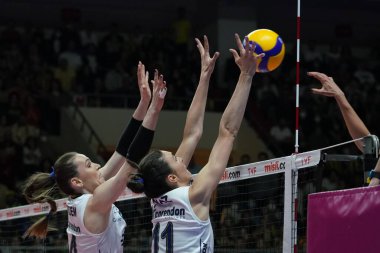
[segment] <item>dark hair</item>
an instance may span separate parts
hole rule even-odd
[[[25,232],[23,237],[33,236],[42,239],[46,237],[48,230],[54,229],[48,227],[48,223],[49,217],[57,211],[57,206],[54,199],[59,193],[58,188],[67,195],[78,195],[70,185],[70,179],[78,175],[77,168],[73,162],[76,152],[69,152],[58,158],[54,165],[54,170],[51,174],[47,173],[38,172],[34,174],[27,179],[23,188],[23,194],[29,203],[43,203],[48,202],[50,206],[50,210],[48,214],[37,221]]]
[[[166,177],[173,171],[168,164],[163,158],[163,153],[159,150],[154,150],[144,157],[139,164],[139,173],[135,174],[128,184],[128,187],[134,192],[139,193],[144,192],[148,198],[155,198],[173,189],[170,187],[166,181]]]

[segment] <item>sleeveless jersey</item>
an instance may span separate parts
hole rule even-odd
[[[153,231],[152,232],[152,253],[212,253],[214,249],[214,243],[213,232],[210,219],[203,221],[198,218],[194,212],[190,203],[189,196],[189,186],[176,188],[157,198],[151,199]]]
[[[84,194],[81,196],[74,199],[69,198],[67,203],[68,219],[68,226],[66,230],[68,235],[69,251],[71,253],[123,253],[123,247],[124,231],[126,227],[126,223],[117,207],[113,204],[110,213],[109,222],[105,231],[99,234],[93,234],[86,229],[84,225],[84,214],[86,205],[92,194]]]

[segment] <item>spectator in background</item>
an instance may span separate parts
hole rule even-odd
[[[81,43],[81,45],[85,48],[89,46],[90,45],[96,46],[98,44],[98,40],[99,40],[97,32],[94,31],[93,27],[93,23],[89,22],[79,31],[81,32],[79,32]]]
[[[357,65],[357,69],[354,71],[353,76],[358,80],[360,85],[374,85],[376,81],[375,76],[371,71],[370,72],[367,65],[364,60],[364,62],[358,63]],[[368,87],[365,88],[368,89]]]
[[[192,30],[191,23],[187,16],[187,9],[184,7],[179,7],[177,10],[177,18],[173,23],[174,37],[174,41],[177,48],[177,52],[181,53],[183,59],[186,60],[187,53],[186,55],[186,53],[188,49],[188,44],[192,35]]]
[[[42,169],[39,166],[41,162],[42,157],[42,153],[39,146],[38,140],[34,137],[28,137],[25,144],[22,149],[22,153],[23,167],[25,168],[25,172],[26,172],[23,176],[25,177],[30,175],[37,171],[38,169]]]
[[[16,92],[10,92],[8,96],[8,102],[5,110],[6,112],[8,123],[12,125],[13,124],[17,122],[22,115],[23,113],[23,111],[21,103],[20,93]]]
[[[53,69],[54,76],[59,82],[62,88],[63,92],[68,93],[72,92],[74,83],[75,83],[76,74],[76,70],[68,64],[68,60],[64,58],[60,58],[62,59],[59,59],[58,66],[54,68]]]
[[[323,61],[323,57],[321,51],[322,50],[317,50],[315,41],[309,41],[304,49],[303,54],[306,66],[309,68],[320,68]]]
[[[120,31],[118,23],[112,23],[108,34],[106,34],[99,44],[99,55],[98,61],[101,65],[102,71],[106,71],[108,69],[112,67],[121,60],[123,49],[123,45],[125,40],[123,35]]]
[[[240,160],[238,164],[236,165],[241,165],[248,164],[252,162],[251,159],[250,155],[246,153],[244,155],[243,153],[240,157]]]
[[[273,139],[278,143],[275,144],[281,146],[281,151],[286,153],[289,149],[291,144],[292,133],[290,129],[287,125],[285,119],[282,117],[278,120],[277,125],[275,122],[274,124],[270,130],[270,134]]]
[[[81,55],[78,52],[78,45],[75,44],[75,41],[71,40],[69,41],[68,42],[67,49],[60,53],[58,57],[58,61],[62,60],[60,59],[64,59],[67,61],[68,67],[76,71],[77,70],[81,67],[83,63]]]
[[[257,161],[261,161],[268,160],[269,158],[269,157],[268,153],[264,151],[260,151],[257,156]]]

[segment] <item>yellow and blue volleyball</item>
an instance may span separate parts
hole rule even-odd
[[[247,35],[248,39],[255,42],[256,46],[254,54],[258,54],[265,53],[265,55],[261,60],[260,58],[258,62],[256,71],[262,73],[269,72],[279,67],[284,58],[285,54],[285,45],[283,41],[279,35],[275,32],[271,30],[267,29],[259,29],[254,31],[253,31]]]

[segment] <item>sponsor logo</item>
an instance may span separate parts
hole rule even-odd
[[[159,198],[156,198],[152,200],[154,204],[154,209],[156,206],[157,205],[161,205],[173,202],[170,200],[168,200],[168,196],[166,195],[163,196]]]
[[[38,213],[42,211],[42,210],[41,206],[36,206],[38,207],[34,207],[33,210],[34,213]]]
[[[240,178],[240,171],[233,171],[229,172],[226,170],[225,170],[223,175],[221,179],[221,181],[232,179],[235,179]]]
[[[185,216],[185,209],[183,208],[179,208],[173,207],[173,208],[160,211],[158,211],[154,210],[154,218],[157,218],[165,216],[174,216],[178,217]]]
[[[273,172],[281,170],[284,170],[285,168],[285,164],[287,163],[283,162],[275,161],[276,162],[272,162],[268,164],[265,164],[264,167],[265,172]]]
[[[256,167],[252,167],[247,169],[250,176],[251,175],[255,175],[257,171],[257,168]]]
[[[68,223],[68,228],[73,231],[79,233],[80,233],[80,227],[77,226],[69,222]]]

